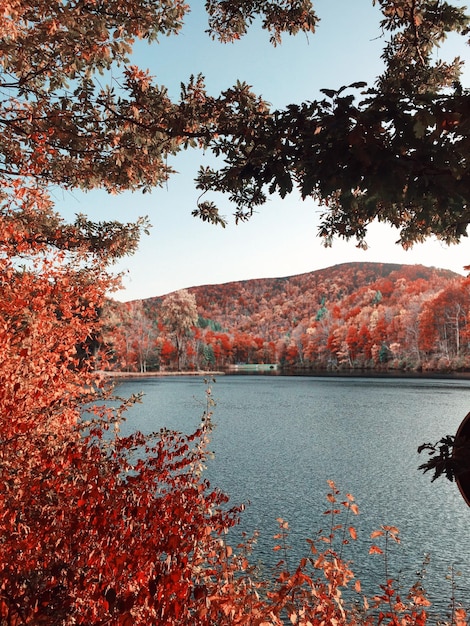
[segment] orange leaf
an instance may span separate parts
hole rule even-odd
[[[349,526],[349,533],[352,539],[355,540],[357,539],[357,532],[355,528],[351,526],[350,528]]]
[[[455,612],[455,622],[456,626],[467,626],[466,615],[466,610],[462,608],[457,608]]]
[[[378,546],[374,545],[373,544],[369,550],[369,554],[383,554],[383,551]]]

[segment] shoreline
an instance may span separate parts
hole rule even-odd
[[[152,378],[176,376],[176,377],[183,376],[192,376],[196,377],[213,376],[224,376],[226,372],[220,371],[165,371],[139,372],[111,371],[105,371],[107,370],[98,372],[102,375],[107,378],[125,379],[144,378]]]
[[[470,379],[470,372],[451,372],[431,370],[423,372],[418,372],[391,370],[386,371],[368,370],[313,371],[284,370],[266,371],[247,370],[211,371],[198,370],[194,371],[162,371],[140,372],[110,371],[105,370],[98,372],[104,377],[110,379],[134,379],[176,377],[207,377],[236,376],[241,377],[250,375],[255,376],[264,376],[283,377],[288,376],[297,377],[301,376],[310,377],[331,377],[346,378],[350,377],[365,378],[419,379]]]

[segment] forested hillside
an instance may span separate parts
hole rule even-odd
[[[333,371],[353,369],[382,370],[433,370],[446,371],[470,369],[470,279],[450,271],[416,265],[404,265],[373,263],[349,263],[291,277],[261,279],[195,287],[168,295],[124,304],[110,301],[103,312],[104,327],[103,338],[116,368],[131,371],[146,371],[162,369],[223,369],[238,363],[276,363],[285,371]]]

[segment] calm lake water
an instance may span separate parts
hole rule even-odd
[[[350,521],[358,528],[359,541],[346,555],[354,561],[353,569],[367,591],[378,591],[376,584],[384,581],[382,557],[368,554],[371,532],[384,524],[398,526],[402,544],[391,549],[390,574],[409,585],[413,583],[426,555],[431,557],[424,583],[435,608],[444,618],[452,593],[449,575],[451,565],[455,571],[456,596],[466,607],[470,606],[470,511],[455,485],[442,478],[435,483],[416,469],[428,456],[416,454],[418,446],[424,442],[435,442],[447,434],[455,434],[458,426],[470,409],[470,380],[233,376],[220,376],[211,388],[217,404],[214,410],[215,428],[210,445],[216,456],[208,465],[207,475],[211,482],[229,494],[233,503],[251,502],[242,516],[242,528],[250,533],[257,528],[261,534],[254,557],[268,568],[278,559],[272,552],[278,516],[288,520],[291,528],[292,564],[299,555],[307,553],[306,538],[315,538],[317,531],[329,528],[328,518],[323,513],[326,508],[327,480],[333,479],[342,493],[353,493],[361,513]],[[189,376],[132,380],[121,383],[118,393],[125,395],[141,391],[145,393],[144,401],[129,412],[123,430],[155,431],[163,427],[189,432],[196,429],[205,406],[205,386],[202,379]]]

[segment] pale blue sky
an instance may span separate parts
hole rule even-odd
[[[448,247],[436,241],[418,245],[406,252],[396,244],[398,233],[386,225],[375,225],[370,228],[368,251],[357,250],[354,242],[337,241],[331,249],[324,249],[317,235],[319,208],[312,200],[302,201],[295,193],[284,200],[273,196],[248,223],[236,225],[232,221],[226,229],[209,225],[191,216],[199,195],[192,182],[205,155],[192,151],[177,156],[173,164],[179,173],[172,177],[165,188],[146,195],[126,193],[119,196],[108,196],[105,192],[56,194],[57,208],[69,217],[72,213],[83,212],[95,219],[118,219],[129,221],[140,215],[149,215],[153,225],[150,236],[144,236],[137,254],[120,262],[117,268],[125,272],[124,289],[113,296],[121,301],[163,295],[180,288],[254,278],[290,276],[350,261],[369,261],[423,264],[450,269],[463,273],[463,266],[470,263],[470,244],[467,239],[457,246]],[[321,20],[316,35],[286,37],[280,47],[274,48],[269,44],[268,35],[255,26],[244,39],[234,44],[224,45],[211,41],[205,33],[203,2],[192,2],[193,9],[181,34],[151,45],[138,43],[134,61],[142,67],[148,67],[158,83],[166,85],[171,95],[177,98],[180,85],[192,74],[202,73],[206,78],[207,90],[213,95],[234,84],[237,79],[244,80],[276,108],[318,97],[320,88],[335,88],[360,80],[372,81],[381,69],[380,53],[384,42],[379,26],[380,15],[370,0],[317,0],[315,6]],[[468,49],[452,40],[440,53],[445,58],[457,55],[468,58]],[[230,217],[231,208],[226,198],[216,198],[222,213]],[[469,71],[467,67],[463,83],[468,86]]]

